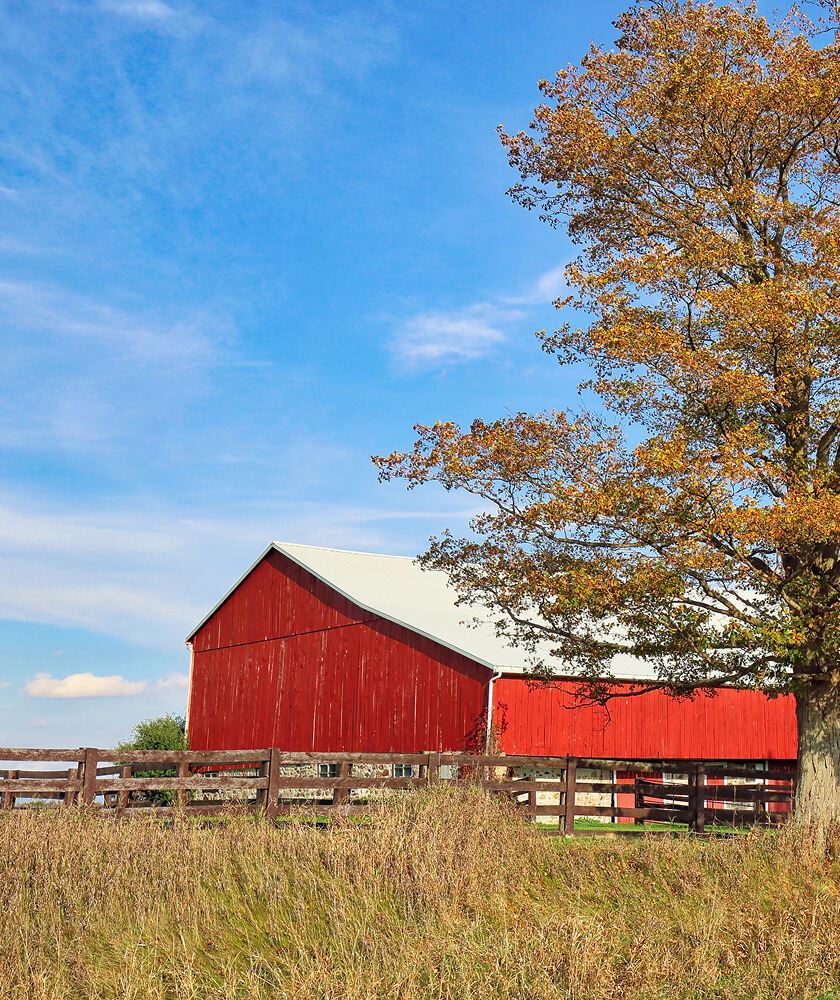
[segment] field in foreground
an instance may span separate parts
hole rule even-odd
[[[481,794],[436,789],[412,795],[376,815],[371,826],[348,824],[325,829],[233,819],[208,829],[180,820],[167,827],[137,820],[120,825],[70,810],[49,816],[21,810],[0,816],[0,996],[35,1000],[59,998],[194,998],[200,1000],[247,998],[374,998],[475,1000],[565,998],[840,998],[840,860],[812,856],[791,832],[725,841],[546,839]]]

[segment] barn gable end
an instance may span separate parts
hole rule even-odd
[[[189,711],[190,742],[193,749],[233,749],[273,746],[291,750],[403,752],[461,748],[465,735],[484,711],[490,670],[459,653],[359,607],[281,553],[272,549],[195,632]]]
[[[278,638],[328,628],[332,628],[375,619],[375,615],[360,609],[277,550],[271,549],[196,631],[192,639],[195,652]]]

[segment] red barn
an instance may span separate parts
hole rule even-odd
[[[188,711],[189,736],[193,749],[247,749],[273,746],[295,751],[415,752],[459,749],[490,706],[494,720],[506,723],[500,742],[505,753],[636,759],[691,757],[710,760],[789,760],[796,757],[796,721],[791,697],[770,699],[754,691],[719,689],[714,696],[679,703],[658,692],[612,701],[608,715],[601,707],[576,707],[570,694],[574,682],[560,678],[550,687],[528,685],[526,653],[496,637],[489,611],[457,606],[445,574],[421,570],[411,558],[360,553],[274,542],[187,638],[193,650]],[[625,681],[650,679],[650,665],[630,657],[617,657],[612,674]]]

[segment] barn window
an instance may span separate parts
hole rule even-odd
[[[319,778],[333,778],[337,777],[337,763],[322,763],[318,765],[319,769]]]
[[[393,776],[396,778],[410,778],[414,777],[414,765],[408,764],[393,764]]]

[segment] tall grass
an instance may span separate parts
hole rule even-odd
[[[0,996],[38,1000],[65,998],[194,998],[204,1000],[243,998],[391,998],[395,1000],[529,998],[771,998],[840,997],[840,862],[802,849],[793,832],[720,842],[681,840],[548,840],[480,793],[433,789],[383,807],[368,827],[349,823],[325,829],[236,818],[209,828],[181,819],[168,826],[137,820],[118,825],[75,810],[48,815],[24,809],[0,816]]]

